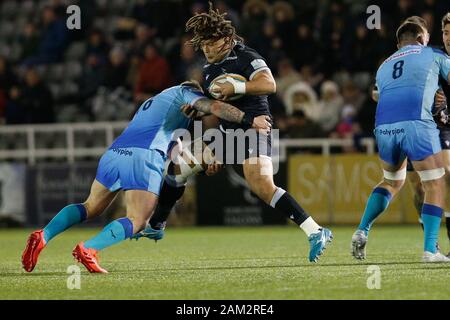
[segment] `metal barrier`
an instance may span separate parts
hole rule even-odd
[[[112,143],[115,137],[115,131],[122,130],[128,125],[128,122],[96,122],[92,123],[47,124],[33,125],[22,125],[0,126],[0,142],[6,135],[17,134],[26,134],[26,148],[15,149],[11,150],[0,150],[0,161],[5,159],[14,160],[26,160],[30,164],[35,164],[38,158],[66,158],[68,163],[74,163],[77,157],[100,157],[108,146]],[[329,155],[333,147],[350,147],[354,145],[354,140],[350,139],[317,139],[282,139],[273,142],[273,147],[279,151],[274,153],[274,159],[283,162],[287,160],[287,150],[291,148],[321,148],[322,155]],[[78,132],[88,132],[92,133],[94,131],[102,131],[106,137],[104,146],[91,148],[81,147],[77,147],[75,143],[75,134]],[[62,148],[38,148],[36,145],[36,135],[40,133],[65,133],[66,147]],[[365,147],[367,154],[374,154],[375,150],[375,143],[373,138],[362,138],[361,145]]]

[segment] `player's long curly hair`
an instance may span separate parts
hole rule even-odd
[[[193,32],[193,38],[187,42],[194,47],[195,51],[200,48],[203,41],[214,40],[218,40],[225,37],[224,49],[228,45],[232,44],[232,41],[242,42],[243,38],[237,35],[236,31],[230,20],[225,20],[226,13],[221,14],[218,9],[214,9],[212,3],[209,1],[209,9],[207,13],[197,13],[186,22],[186,32]]]

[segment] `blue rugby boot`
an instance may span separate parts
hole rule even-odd
[[[332,241],[333,237],[332,233],[329,229],[323,228],[321,228],[319,232],[310,235],[308,238],[310,245],[309,261],[312,262],[317,262],[320,256],[326,248],[328,244]]]
[[[152,228],[150,224],[147,224],[146,228],[132,236],[130,239],[133,239],[138,240],[143,237],[157,241],[162,239],[163,238],[165,233],[164,231],[165,227],[165,222],[161,227],[160,229],[156,229]]]

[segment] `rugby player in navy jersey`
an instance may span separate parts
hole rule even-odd
[[[186,31],[194,33],[190,43],[196,50],[200,49],[207,60],[203,70],[203,88],[206,93],[214,94],[218,99],[225,100],[236,95],[243,95],[239,99],[233,100],[233,104],[241,110],[255,116],[266,115],[270,117],[267,95],[271,94],[276,92],[276,84],[271,72],[264,58],[251,48],[245,45],[242,38],[238,36],[231,22],[224,18],[226,14],[221,14],[210,5],[209,11],[205,13],[199,13],[190,18],[186,24]],[[240,148],[235,140],[232,150],[225,148],[223,154],[215,154],[216,158],[229,160],[229,154],[233,154],[234,164],[242,165],[245,178],[251,190],[255,194],[263,201],[294,222],[305,232],[310,244],[309,261],[316,262],[332,238],[331,231],[318,225],[314,220],[297,202],[288,192],[275,185],[273,179],[273,166],[271,156],[271,134],[256,133],[257,139],[245,139],[245,143]],[[187,172],[177,183],[170,183],[167,178],[163,186],[159,204],[147,227],[133,238],[146,237],[157,241],[163,237],[167,218],[173,206],[182,195],[184,191],[184,185],[189,175]],[[221,120],[219,129],[222,133],[225,141],[228,133],[236,129],[251,130],[250,127]],[[232,78],[210,89],[211,82],[218,77],[227,74],[234,74],[244,78],[245,82],[239,81]]]

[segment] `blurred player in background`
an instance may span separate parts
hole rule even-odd
[[[209,92],[224,100],[238,94],[244,96],[233,102],[238,108],[255,116],[264,115],[270,116],[267,95],[276,92],[276,84],[271,72],[263,57],[243,43],[243,39],[237,35],[231,21],[225,20],[225,14],[220,14],[218,10],[214,10],[210,2],[209,12],[196,14],[186,22],[186,31],[194,33],[190,43],[196,50],[201,49],[206,58],[207,62],[203,70],[203,87],[205,92]],[[243,166],[244,176],[252,192],[256,194],[260,199],[297,224],[307,235],[310,245],[309,261],[316,262],[332,238],[331,231],[318,225],[303,209],[289,193],[274,184],[273,177],[273,168],[271,156],[271,135],[258,134],[256,143],[245,141],[244,150],[236,149],[236,141],[234,141],[234,153],[245,153],[243,162],[237,164]],[[163,187],[164,192],[159,205],[147,228],[135,238],[142,236],[157,240],[162,238],[167,218],[173,206],[182,195],[184,191],[184,185],[188,176],[186,174],[183,184],[175,186],[165,183]],[[240,82],[232,79],[210,90],[210,83],[218,76],[231,73],[242,76],[248,81]],[[249,130],[248,126],[232,123],[222,118],[219,128],[226,140],[226,129],[238,129]],[[221,159],[226,159],[225,154],[221,155],[215,154]],[[226,150],[226,153],[233,150]]]
[[[67,229],[85,220],[94,218],[102,214],[120,190],[125,190],[126,216],[110,223],[98,234],[85,242],[81,242],[73,249],[73,256],[87,268],[89,272],[104,273],[108,272],[99,265],[97,255],[99,251],[125,240],[143,229],[146,225],[157,204],[163,178],[163,173],[168,151],[173,141],[174,130],[187,129],[192,121],[181,112],[182,105],[188,104],[205,113],[212,113],[219,117],[231,122],[241,123],[259,130],[270,130],[271,125],[264,116],[257,117],[243,112],[228,104],[215,100],[211,100],[205,97],[199,84],[195,82],[187,82],[170,88],[143,103],[128,126],[104,154],[100,159],[96,176],[87,199],[83,204],[72,204],[65,207],[41,230],[33,232],[29,237],[22,258],[22,265],[27,272],[31,272],[37,263],[40,253],[50,240]]]
[[[450,60],[446,54],[440,50],[427,47],[429,35],[420,23],[406,20],[397,30],[398,51],[384,61],[378,70],[376,79],[379,96],[376,114],[375,134],[385,177],[373,191],[368,200],[361,222],[352,238],[352,255],[357,259],[364,259],[366,255],[366,246],[370,229],[374,221],[388,206],[393,196],[397,194],[403,185],[406,178],[407,159],[411,160],[414,168],[417,172],[424,188],[424,203],[421,210],[421,216],[424,226],[424,262],[450,262],[450,260],[436,249],[445,198],[444,163],[439,137],[439,131],[433,119],[432,111],[435,95],[439,87],[439,74],[450,82]]]
[[[435,103],[432,112],[439,131],[439,135],[445,166],[446,174],[445,179],[447,190],[450,190],[450,125],[449,112],[447,104],[447,100],[450,99],[450,87],[446,80],[441,75],[439,78],[439,85],[440,89],[436,92]],[[424,227],[420,217],[424,199],[424,192],[420,178],[414,170],[409,160],[407,167],[408,173],[408,180],[410,181],[414,195],[414,202],[422,228]],[[442,18],[443,45],[440,49],[448,54],[450,53],[450,13],[448,13]],[[445,204],[445,222],[447,230],[447,235],[450,240],[450,197],[447,194]],[[419,23],[425,30],[428,30],[426,21],[419,17],[411,17],[406,20]],[[446,256],[450,257],[450,253]]]

